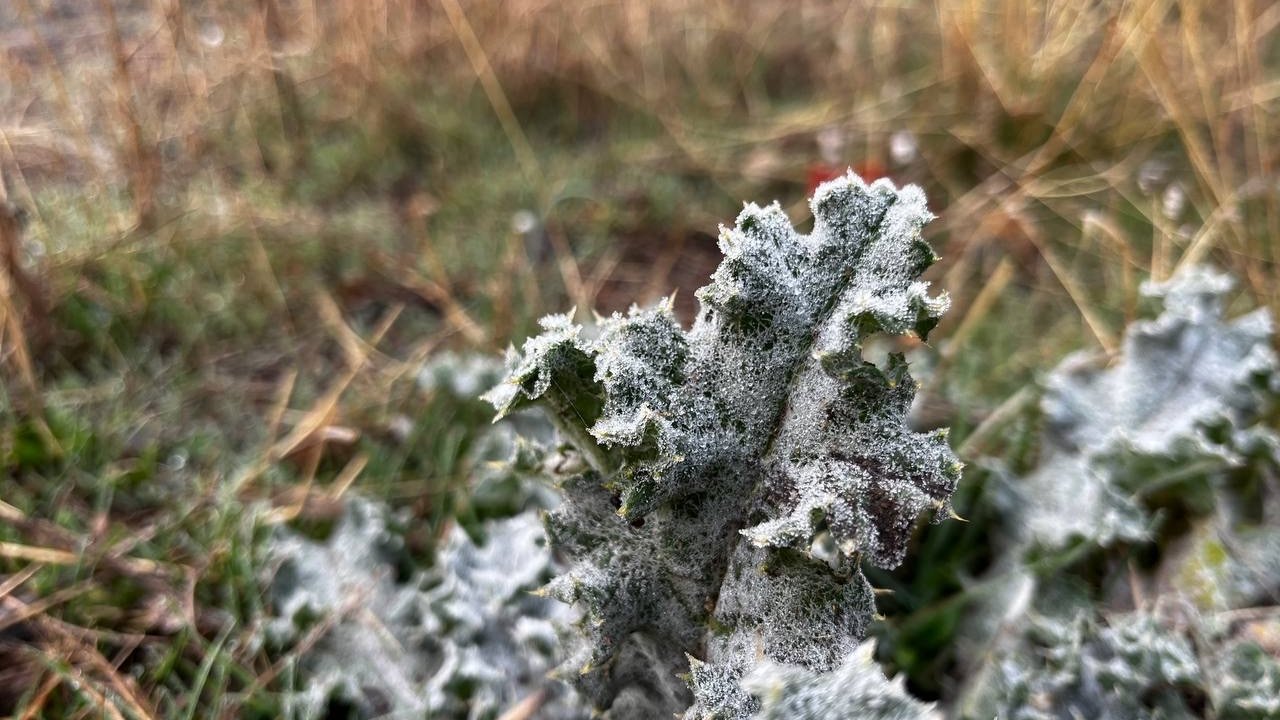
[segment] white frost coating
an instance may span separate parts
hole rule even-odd
[[[423,616],[423,628],[440,642],[446,657],[456,659],[458,669],[450,675],[438,671],[431,679],[428,693],[437,716],[463,717],[473,720],[492,718],[539,690],[556,694],[544,678],[558,660],[559,641],[554,626],[569,620],[573,615],[562,605],[551,604],[529,594],[546,580],[552,568],[541,525],[534,512],[486,524],[488,538],[483,546],[477,546],[459,529],[451,533],[430,575],[437,584],[424,593],[432,612]],[[586,714],[573,703],[553,702],[541,707],[540,718],[581,718]]]
[[[762,699],[762,710],[754,717],[758,720],[928,720],[939,717],[932,705],[922,703],[909,696],[900,677],[891,681],[885,678],[874,658],[874,644],[866,641],[850,654],[833,672],[819,675],[803,668],[766,663],[752,671],[743,682],[748,691]]]
[[[547,591],[583,609],[582,642],[564,671],[596,706],[616,718],[651,718],[685,711],[688,718],[746,719],[758,705],[738,682],[762,658],[821,672],[833,670],[861,639],[875,606],[854,559],[858,555],[889,569],[901,563],[915,518],[924,510],[945,511],[961,470],[942,433],[912,433],[904,421],[916,389],[902,357],[893,355],[883,368],[862,358],[862,343],[873,334],[928,334],[948,305],[945,297],[931,298],[918,275],[936,259],[919,232],[930,216],[920,189],[879,181],[868,186],[853,174],[820,186],[811,202],[816,227],[810,235],[798,235],[779,205],[746,204],[733,228],[721,228],[719,243],[725,259],[697,295],[702,307],[688,332],[675,322],[669,302],[606,319],[596,340],[587,340],[565,315],[546,319],[543,334],[508,356],[508,378],[486,396],[503,414],[537,400],[594,470],[564,483],[566,502],[547,519],[548,537],[571,565]],[[685,653],[700,659],[691,674],[692,691],[670,682],[675,673],[688,669]],[[814,558],[808,553],[816,536],[831,537],[836,555]]]
[[[1134,718],[1166,718],[1170,720],[1198,718],[1181,691],[1201,685],[1205,679],[1191,642],[1146,612],[1113,616],[1104,626],[1084,615],[1070,619],[1040,618],[1029,625],[1020,652],[1003,657],[988,703],[964,714],[970,719],[997,717],[1007,720],[1066,720],[1070,718],[1095,718],[1099,720],[1130,720]]]
[[[1229,321],[1224,318],[1223,301],[1232,284],[1230,277],[1202,268],[1194,268],[1166,283],[1143,285],[1147,296],[1163,299],[1163,313],[1153,320],[1134,323],[1127,332],[1118,359],[1109,367],[1100,367],[1096,360],[1077,355],[1067,360],[1050,376],[1042,406],[1048,426],[1042,466],[1026,481],[1034,505],[1027,513],[1034,538],[1043,545],[1057,547],[1078,536],[1105,544],[1112,540],[1135,540],[1146,536],[1147,521],[1132,496],[1142,483],[1158,479],[1150,472],[1133,471],[1144,464],[1175,468],[1198,462],[1227,466],[1240,463],[1242,453],[1261,445],[1276,446],[1270,433],[1245,428],[1254,421],[1265,394],[1279,390],[1276,357],[1270,345],[1271,319],[1263,309]]]
[[[1131,717],[1251,719],[1279,717],[1263,698],[1273,698],[1280,669],[1230,638],[1216,637],[1214,614],[1270,603],[1280,590],[1275,523],[1280,511],[1274,480],[1277,440],[1267,425],[1279,386],[1269,318],[1261,310],[1228,321],[1223,310],[1230,279],[1213,271],[1195,268],[1166,283],[1144,285],[1144,293],[1162,300],[1163,311],[1156,319],[1132,324],[1111,367],[1076,356],[1051,375],[1043,407],[1047,427],[1040,466],[1024,483],[1029,505],[1019,514],[1028,527],[992,570],[982,612],[965,626],[973,641],[963,655],[980,660],[960,708],[960,717],[1050,720],[1089,717],[1118,720]],[[1176,520],[1161,527],[1160,553],[1153,567],[1145,568],[1114,546],[1146,538],[1159,512]],[[1115,586],[1145,587],[1137,602],[1158,607],[1172,600],[1179,609],[1175,621],[1150,612],[1099,612],[1098,604],[1131,608],[1132,595]]]
[[[353,607],[367,607],[376,615],[390,617],[403,614],[406,598],[398,591],[392,559],[401,549],[381,510],[364,501],[352,500],[328,543],[317,543],[292,533],[280,532],[269,542],[268,564],[278,566],[269,586],[275,617],[267,627],[267,636],[275,643],[298,641],[311,623]],[[304,685],[299,692],[285,699],[291,715],[307,718],[319,717],[332,697],[338,697],[370,715],[382,704],[402,712],[425,713],[429,708],[425,689],[415,676],[429,672],[432,661],[429,657],[405,652],[403,645],[415,645],[413,634],[405,633],[397,644],[354,623],[339,623],[321,638],[314,650],[300,659]]]
[[[1252,642],[1240,642],[1224,650],[1215,666],[1215,681],[1210,694],[1218,720],[1268,720],[1280,717],[1280,662]]]
[[[478,547],[458,527],[451,533],[432,570],[396,578],[403,551],[398,535],[390,530],[386,509],[354,497],[328,540],[320,543],[283,531],[270,543],[269,557],[278,568],[269,587],[276,614],[267,631],[276,644],[298,642],[312,623],[337,620],[300,659],[302,689],[286,698],[291,717],[322,718],[330,701],[346,702],[363,717],[432,717],[492,720],[509,707],[538,691],[547,692],[549,700],[538,717],[584,720],[588,713],[569,701],[545,677],[558,660],[558,639],[554,627],[572,617],[567,607],[529,594],[551,575],[551,561],[536,514],[529,513],[485,524],[488,542]]]
[[[468,399],[473,398],[482,391],[492,386],[501,379],[503,372],[502,364],[492,357],[473,354],[462,355],[450,352],[446,352],[432,357],[420,370],[417,377],[418,386],[424,391],[429,392],[444,391],[459,399]]]
[[[552,387],[553,381],[559,374],[574,375],[583,361],[587,359],[588,345],[580,339],[581,327],[572,323],[573,311],[560,315],[549,315],[538,321],[544,332],[526,342],[521,354],[512,347],[508,348],[505,359],[507,378],[487,392],[484,398],[499,409],[498,420],[530,399],[545,396]]]
[[[1109,616],[1105,623],[1085,613],[1069,619],[1039,617],[1027,627],[1016,651],[1004,653],[985,701],[967,709],[962,717],[983,720],[994,716],[1011,720],[1039,720],[1161,718],[1172,720],[1212,717],[1221,720],[1271,720],[1280,716],[1280,663],[1251,641],[1221,632],[1215,619],[1190,613],[1175,622],[1149,610]]]

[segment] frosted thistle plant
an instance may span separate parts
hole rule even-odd
[[[546,679],[560,651],[555,622],[572,614],[564,605],[530,594],[551,575],[551,559],[534,512],[483,523],[488,542],[478,544],[456,526],[438,552],[434,567],[398,578],[397,570],[405,566],[403,545],[386,506],[352,497],[328,541],[320,542],[281,529],[269,543],[269,557],[276,568],[268,587],[274,615],[265,628],[272,645],[284,648],[300,642],[319,624],[332,624],[298,659],[298,691],[286,694],[286,716],[303,719],[331,717],[333,707],[347,707],[351,717],[422,717],[491,720],[524,699],[537,695],[541,703],[539,717],[551,720],[585,720],[587,714],[565,698],[560,685]]]
[[[759,711],[760,701],[743,688],[742,679],[763,662],[817,675],[834,671],[856,650],[874,613],[873,592],[858,568],[861,559],[889,569],[903,561],[914,522],[924,510],[945,518],[961,469],[942,432],[916,433],[904,420],[916,388],[901,354],[879,366],[862,357],[865,340],[876,334],[927,336],[947,307],[946,297],[930,297],[919,275],[936,259],[920,232],[931,217],[920,189],[879,180],[869,186],[852,174],[821,186],[810,201],[816,224],[808,236],[796,232],[779,205],[746,205],[733,228],[722,228],[718,242],[726,258],[697,295],[701,307],[691,330],[681,329],[668,302],[605,319],[591,336],[566,315],[544,318],[543,333],[508,353],[506,380],[485,395],[501,416],[534,403],[542,407],[591,469],[562,482],[564,503],[546,517],[547,538],[567,568],[545,591],[582,609],[578,648],[562,670],[594,706],[615,718],[655,718],[683,712],[687,718],[747,718]],[[810,552],[817,541],[835,548],[834,555]]]
[[[285,714],[289,718],[377,717],[493,720],[522,703],[536,704],[539,719],[584,720],[589,715],[566,686],[547,677],[561,657],[558,628],[572,617],[572,609],[556,601],[531,594],[555,574],[538,511],[559,501],[548,487],[531,477],[558,459],[540,447],[552,434],[544,419],[524,412],[475,436],[459,462],[467,469],[470,524],[454,524],[438,546],[430,566],[421,569],[404,544],[407,518],[382,502],[350,495],[326,540],[315,539],[278,526],[268,542],[264,579],[272,616],[265,626],[268,649],[285,657],[289,648],[299,652],[293,668],[296,691],[284,694]],[[466,418],[482,418],[486,408],[476,400],[477,387],[488,387],[501,378],[502,366],[490,357],[442,354],[426,362],[419,375],[420,388],[439,397],[433,406]],[[322,628],[314,642],[305,639]]]
[[[1103,720],[1124,720],[1134,718],[1190,718],[1198,716],[1185,700],[1183,690],[1197,689],[1205,681],[1191,642],[1169,629],[1148,612],[1112,616],[1105,627],[1087,613],[1065,619],[1042,617],[1030,622],[1017,650],[1002,656],[992,685],[986,689],[987,696],[963,713],[964,718],[1006,718],[1010,720],[1065,720],[1088,717]]]
[[[764,665],[752,671],[743,684],[763,701],[758,720],[830,720],[834,718],[856,718],[860,720],[927,720],[933,716],[931,707],[912,698],[907,692],[901,677],[887,683],[874,659],[874,644],[868,641],[848,656],[835,671],[819,675],[802,668]]]
[[[1273,720],[1280,717],[1280,663],[1248,638],[1251,632],[1228,628],[1236,622],[1226,616],[1203,616],[1186,606],[1173,613],[1167,611],[1176,605],[1107,615],[1090,608],[1064,617],[1039,616],[1030,618],[1012,644],[1002,649],[989,675],[989,684],[957,712],[957,717],[985,720],[995,717],[1010,720],[1046,720],[1160,718],[1171,720],[1210,717],[1225,720]],[[1274,618],[1261,621],[1253,632],[1274,626]]]
[[[960,655],[979,660],[969,677],[960,716],[968,718],[1201,717],[1206,697],[1216,717],[1279,717],[1280,704],[1265,701],[1277,677],[1274,659],[1239,662],[1245,651],[1210,636],[1209,626],[1237,611],[1271,604],[1280,588],[1280,534],[1275,528],[1280,509],[1275,472],[1277,438],[1271,427],[1280,377],[1268,312],[1260,309],[1231,318],[1225,309],[1232,279],[1208,268],[1191,267],[1166,282],[1144,284],[1143,293],[1160,304],[1159,316],[1129,325],[1119,354],[1107,364],[1085,354],[1071,357],[1049,375],[1041,408],[1046,422],[1040,466],[1023,480],[1024,507],[1009,514],[1022,521],[1021,538],[1009,544],[990,576],[978,610],[965,624],[966,644]],[[1175,602],[1195,615],[1191,633],[1144,610],[1130,611],[1154,598],[1158,604]],[[1159,554],[1152,557],[1142,543],[1159,538]],[[1230,649],[1230,662],[1214,658]]]
[[[1137,322],[1127,330],[1118,360],[1108,368],[1083,353],[1067,359],[1049,378],[1042,406],[1048,426],[1042,466],[1026,480],[1032,502],[1026,514],[1036,543],[1055,549],[1076,538],[1103,545],[1146,538],[1150,521],[1134,495],[1151,492],[1162,480],[1199,467],[1203,475],[1242,464],[1249,455],[1275,456],[1276,438],[1258,423],[1264,407],[1280,387],[1276,358],[1271,346],[1272,323],[1265,308],[1232,319],[1225,318],[1225,299],[1233,284],[1230,277],[1206,268],[1193,267],[1164,283],[1145,283],[1143,294],[1162,303],[1164,311],[1155,319]]]
[[[1212,698],[1218,718],[1222,720],[1266,720],[1280,717],[1280,661],[1268,654],[1255,644],[1248,642],[1240,642],[1228,647],[1218,665],[1218,678],[1212,690]]]

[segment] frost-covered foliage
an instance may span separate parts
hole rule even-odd
[[[969,711],[968,717],[1010,720],[1067,720],[1086,717],[1101,720],[1128,720],[1158,717],[1172,719],[1197,717],[1187,705],[1184,691],[1197,688],[1204,679],[1189,641],[1167,630],[1146,614],[1113,617],[1109,625],[1099,626],[1089,616],[1081,615],[1067,619],[1037,618],[1029,628],[1016,652],[1002,656],[996,679],[987,698]]]
[[[462,521],[476,534],[483,535],[483,530],[474,525],[473,519],[507,517],[531,508],[549,509],[559,503],[559,496],[543,479],[543,464],[549,460],[547,449],[553,442],[553,430],[539,413],[521,412],[512,414],[503,421],[475,434],[461,463],[467,479]],[[476,396],[502,379],[504,370],[501,362],[489,355],[445,352],[432,357],[422,367],[417,378],[420,389],[429,394],[449,397],[444,411],[466,416],[478,408],[482,413],[486,407]]]
[[[1215,632],[1212,620],[1192,614],[1178,620],[1150,611],[1113,614],[1104,622],[1088,610],[1065,618],[1037,617],[1020,636],[1016,651],[1003,654],[994,681],[979,700],[966,708],[965,717],[1010,720],[1071,720],[1084,717],[1105,720],[1201,718],[1207,716],[1227,720],[1274,720],[1280,716],[1280,663],[1251,642]]]
[[[577,720],[588,714],[564,684],[547,677],[561,659],[559,627],[574,617],[563,604],[534,595],[556,572],[539,515],[559,502],[554,491],[529,477],[548,473],[547,464],[563,462],[559,454],[544,449],[552,434],[544,419],[522,412],[475,436],[460,463],[468,470],[467,514],[473,522],[452,527],[427,568],[420,567],[404,548],[405,521],[381,503],[351,496],[326,539],[318,540],[279,528],[268,544],[268,590],[274,616],[267,626],[267,642],[279,653],[298,650],[293,692],[287,697],[291,716],[306,718],[340,716],[385,717],[492,720],[523,701],[537,705],[540,719]],[[476,405],[475,393],[500,379],[503,367],[488,357],[445,354],[431,359],[419,373],[419,385],[425,392],[449,397],[442,407],[461,411],[460,403]]]
[[[1275,475],[1277,440],[1269,425],[1280,382],[1268,314],[1259,310],[1228,321],[1224,308],[1231,280],[1210,270],[1197,268],[1144,290],[1164,306],[1157,319],[1134,323],[1127,332],[1121,352],[1107,367],[1091,359],[1071,358],[1050,376],[1042,408],[1047,426],[1040,466],[1024,482],[1023,537],[1011,545],[985,585],[981,610],[968,623],[967,657],[986,660],[972,671],[962,708],[964,718],[1008,718],[1253,717],[1280,718],[1273,693],[1275,660],[1214,629],[1220,618],[1280,597],[1280,494]],[[1136,607],[1184,606],[1177,623]]]
[[[756,717],[760,720],[831,720],[835,719],[880,720],[928,720],[935,716],[931,707],[916,700],[907,693],[900,679],[887,683],[874,657],[874,645],[868,641],[854,651],[832,672],[820,674],[799,667],[765,664],[752,671],[742,683],[746,688],[761,699],[762,709]]]
[[[608,318],[591,337],[567,315],[544,318],[543,333],[508,353],[508,378],[486,395],[501,416],[537,402],[591,468],[563,483],[565,502],[547,518],[548,538],[569,567],[546,591],[582,609],[581,640],[564,671],[595,706],[615,718],[659,718],[684,711],[687,718],[747,718],[760,707],[740,681],[763,661],[814,674],[836,671],[862,640],[874,610],[873,592],[859,571],[859,558],[890,569],[902,561],[915,519],[927,509],[944,518],[961,469],[942,432],[915,433],[904,422],[916,389],[900,354],[880,366],[863,358],[862,343],[875,334],[926,336],[948,305],[945,298],[931,298],[919,276],[936,258],[919,233],[930,217],[920,190],[879,181],[869,186],[851,174],[819,188],[810,204],[816,221],[811,235],[798,235],[779,206],[748,205],[719,239],[725,259],[698,296],[702,307],[690,331],[678,326],[669,303]],[[835,548],[834,557],[815,557],[810,548],[819,538]],[[688,672],[692,693],[675,677]]]
[[[1217,664],[1211,698],[1219,720],[1274,720],[1280,717],[1280,662],[1253,642],[1238,642],[1228,648]],[[1280,626],[1280,617],[1273,622]]]
[[[270,557],[276,569],[269,588],[275,615],[267,631],[273,645],[284,648],[298,643],[315,628],[325,626],[314,646],[304,651],[298,661],[299,689],[289,700],[294,717],[321,718],[333,705],[351,707],[362,717],[425,717],[491,719],[529,695],[542,692],[548,701],[540,718],[578,718],[586,715],[557,697],[558,689],[544,677],[557,662],[559,642],[554,624],[567,619],[565,606],[530,594],[552,575],[551,559],[534,512],[486,523],[487,542],[479,547],[460,528],[451,533],[431,570],[406,572],[402,542],[386,509],[362,499],[351,499],[328,539],[320,542],[282,531],[270,544]]]
[[[1141,495],[1157,492],[1167,483],[1241,464],[1249,455],[1275,455],[1276,439],[1256,425],[1268,395],[1280,387],[1268,313],[1261,309],[1230,321],[1224,318],[1224,299],[1232,284],[1230,277],[1202,268],[1194,268],[1168,282],[1144,286],[1145,295],[1163,301],[1163,312],[1154,320],[1134,323],[1128,330],[1118,360],[1106,367],[1087,355],[1071,357],[1050,376],[1042,406],[1048,424],[1041,468],[1026,480],[1030,502],[1026,513],[1035,542],[1050,548],[1060,547],[1073,539],[1104,545],[1117,540],[1138,540],[1148,536],[1151,520],[1140,504]]]
[[[417,379],[420,389],[429,392],[443,392],[459,399],[470,399],[487,389],[502,378],[503,370],[501,363],[495,359],[486,355],[464,354],[449,352],[443,352],[434,356],[422,366],[418,373]]]

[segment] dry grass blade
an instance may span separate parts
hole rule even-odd
[[[1007,423],[1019,417],[1028,406],[1036,400],[1038,393],[1034,386],[1024,386],[1006,399],[980,423],[957,450],[958,456],[962,459],[973,458],[983,451],[998,431]]]
[[[1117,341],[1113,333],[1106,326],[1088,299],[1080,284],[1057,257],[1056,251],[1033,232],[1028,237],[1040,253],[1045,262],[1074,303],[1095,339],[1108,354],[1113,354],[1117,346]]]
[[[417,277],[403,270],[399,270],[394,275],[402,285],[425,300],[431,305],[443,309],[446,321],[470,343],[478,346],[484,344],[488,338],[487,334],[458,301],[456,297],[444,286],[430,279]],[[397,267],[393,263],[387,267]]]
[[[487,96],[530,183],[535,187],[541,187],[545,181],[541,165],[520,123],[477,35],[458,0],[442,0],[441,4]],[[586,292],[576,257],[561,231],[548,227],[548,232],[566,290],[579,306],[585,308],[589,299]]]
[[[55,607],[93,590],[96,584],[91,578],[60,589],[46,596],[40,598],[30,603],[26,603],[12,596],[0,598],[0,607],[8,609],[9,613],[0,617],[0,631],[28,621],[38,617]]]
[[[62,683],[62,678],[55,674],[49,674],[33,695],[32,699],[18,720],[33,720],[39,717],[43,717],[44,706],[51,694]]]
[[[949,334],[948,344],[942,352],[941,364],[937,373],[941,375],[944,369],[951,361],[975,327],[985,318],[1014,275],[1014,262],[1007,256],[1002,258],[994,271],[967,309],[961,321],[954,331]]]
[[[53,565],[66,565],[70,566],[93,562],[96,556],[92,553],[76,552],[0,541],[0,557],[25,560]],[[112,567],[133,574],[143,576],[177,576],[181,574],[177,566],[169,566],[152,560],[118,556],[114,548],[103,554],[103,558],[108,558]]]
[[[6,275],[4,286],[0,288],[8,297],[16,290],[26,312],[19,316],[26,319],[21,324],[25,333],[32,335],[37,346],[42,345],[52,337],[48,291],[40,277],[25,268],[23,262],[23,228],[26,222],[25,214],[7,200],[4,189],[4,178],[0,174],[0,263],[4,264],[0,271]]]
[[[340,500],[354,483],[369,462],[370,456],[366,453],[359,453],[348,462],[335,478],[329,496],[335,500]]]
[[[275,391],[270,411],[267,413],[265,422],[266,436],[272,438],[277,436],[283,418],[288,408],[288,404],[298,377],[298,371],[291,367],[285,374]]]
[[[7,359],[12,363],[21,382],[21,395],[25,409],[46,448],[52,453],[61,456],[64,451],[43,417],[42,394],[31,352],[32,346],[29,329],[33,331],[41,344],[52,337],[43,284],[24,270],[20,258],[22,219],[16,208],[5,199],[2,177],[0,179],[0,365]]]
[[[73,665],[64,672],[71,682],[64,683],[74,692],[84,696],[90,701],[93,708],[110,720],[128,720],[114,700],[101,691],[93,680],[85,675],[81,670]],[[56,662],[56,657],[49,660]]]
[[[325,292],[317,292],[314,296],[316,308],[320,317],[343,350],[347,367],[361,367],[367,359],[377,354],[377,350],[366,343],[345,321],[341,310],[331,296]]]
[[[129,141],[128,158],[124,164],[130,171],[130,189],[138,225],[145,229],[151,229],[156,223],[156,193],[160,170],[156,147],[147,136],[141,120],[129,67],[130,53],[126,48],[113,0],[98,0],[111,44],[119,116],[127,130]]]
[[[363,346],[356,349],[360,354],[351,360],[344,375],[328,389],[287,436],[272,447],[267,455],[273,462],[293,452],[331,419],[340,398],[368,361],[368,355]],[[368,348],[374,348],[391,328],[404,306],[396,306],[386,313],[367,344]]]
[[[1234,193],[1225,203],[1218,206],[1196,233],[1177,262],[1174,271],[1176,273],[1202,262],[1221,238],[1224,228],[1230,226],[1232,218],[1236,211],[1236,198]]]
[[[524,699],[504,712],[497,720],[532,720],[546,701],[546,690],[539,690]]]
[[[300,517],[311,519],[335,519],[341,514],[343,506],[343,497],[357,479],[369,461],[369,454],[360,452],[348,462],[334,479],[331,487],[326,490],[316,490],[312,479],[308,473],[308,479],[300,485],[290,487],[274,500],[279,506],[265,512],[259,520],[265,525],[276,525],[291,522]]]
[[[93,544],[88,545],[69,531],[49,521],[30,517],[8,503],[0,501],[0,518],[9,522],[14,528],[41,538],[55,547],[42,547],[10,542],[0,542],[0,556],[59,565],[73,565],[101,563],[114,572],[146,578],[166,578],[181,577],[190,573],[190,568],[143,558],[128,557],[123,555],[147,536],[144,532],[138,532],[106,548],[95,548]]]
[[[557,260],[557,265],[566,289],[576,306],[585,309],[590,305],[590,292],[585,285],[575,256],[567,238],[561,228],[549,226],[545,229]]]
[[[89,670],[94,678],[98,678],[114,691],[108,695],[107,700],[114,702],[118,699],[133,718],[140,720],[150,720],[159,716],[143,696],[134,678],[119,672],[118,667],[101,654],[91,640],[84,638],[82,633],[73,632],[62,622],[52,617],[42,616],[35,621],[44,632],[68,650],[73,669],[81,668]]]
[[[0,542],[0,557],[30,561],[55,565],[76,565],[83,561],[83,556],[77,553],[47,548],[23,545],[9,542]]]
[[[33,564],[10,576],[0,583],[0,600],[2,600],[24,584],[44,567],[39,564]]]
[[[456,34],[509,140],[514,151],[530,182],[539,183],[543,180],[542,170],[532,147],[521,126],[501,85],[489,62],[488,57],[462,7],[457,0],[442,0],[441,3]]]

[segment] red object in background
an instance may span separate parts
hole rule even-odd
[[[844,176],[849,167],[845,166],[838,166],[820,162],[815,162],[810,164],[806,170],[807,194],[811,196],[820,184]],[[887,176],[886,168],[879,162],[871,160],[851,165],[852,170],[868,183]]]

